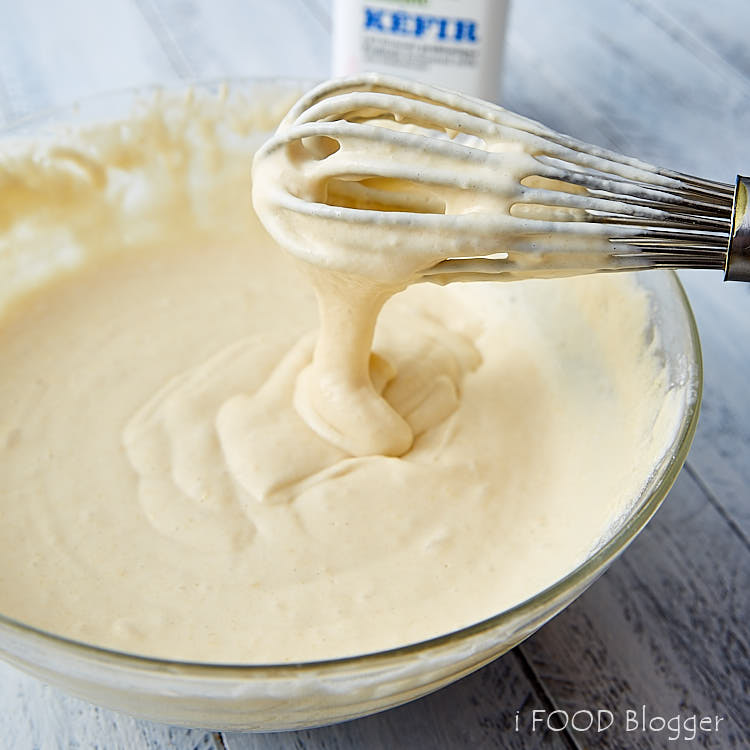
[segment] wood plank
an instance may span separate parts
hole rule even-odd
[[[64,750],[71,748],[78,750],[222,750],[212,734],[202,730],[174,728],[139,720],[101,708],[68,696],[5,664],[0,661],[0,744],[4,750]]]
[[[330,36],[332,25],[332,4],[331,0],[303,0],[310,11],[317,19],[319,23],[326,33],[326,38],[330,40]],[[330,63],[330,55],[329,60]]]
[[[750,286],[735,282],[723,283],[716,273],[693,271],[680,274],[690,299],[700,332],[704,363],[704,395],[699,425],[689,459],[717,505],[729,516],[745,539],[750,538],[750,452],[750,400],[747,396],[750,367],[750,338],[747,331],[750,318]]]
[[[184,60],[192,75],[201,78],[236,76],[290,76],[314,79],[327,77],[329,68],[329,50],[328,37],[316,16],[302,0],[286,0],[282,3],[257,0],[217,0],[207,3],[196,0],[138,0],[157,36],[167,38]]]
[[[543,694],[535,690],[529,679],[521,655],[514,651],[475,673],[423,699],[377,715],[325,728],[278,734],[250,734],[228,733],[223,735],[227,750],[281,750],[285,748],[304,748],[308,750],[382,750],[408,750],[466,748],[474,750],[501,748],[524,750],[571,748],[571,740],[567,735],[547,731],[534,734],[514,731],[515,711],[529,712],[533,709],[549,709],[550,705]]]
[[[559,130],[567,130],[582,138],[618,148],[654,162],[710,178],[730,180],[742,156],[750,157],[750,143],[744,134],[750,131],[750,103],[746,78],[735,72],[717,68],[676,40],[650,16],[635,11],[629,3],[609,2],[598,5],[595,12],[587,0],[559,3],[552,0],[536,0],[532,3],[513,3],[511,10],[509,42],[511,46],[507,69],[509,82],[519,81],[509,90],[530,89],[528,97],[534,101],[532,114]],[[734,21],[730,14],[721,21],[725,29]],[[512,108],[516,100],[508,98]]]
[[[511,5],[505,92],[506,105],[584,139],[695,174],[727,180],[750,163],[750,97],[744,75],[707,56],[696,56],[690,46],[677,41],[669,29],[658,26],[658,17],[636,12],[629,3],[606,3],[606,12],[593,12],[586,0],[570,0],[564,4],[546,0]],[[747,488],[750,484],[750,463],[739,458],[750,448],[750,400],[746,398],[746,373],[750,368],[750,340],[742,334],[750,317],[750,286],[722,284],[720,273],[689,272],[683,275],[699,325],[704,350],[705,384],[703,411],[690,460],[717,503],[750,537],[750,506]],[[743,31],[733,30],[733,15],[727,12],[714,18],[731,40]]]
[[[750,48],[748,44],[747,31],[750,26],[750,3],[733,0],[713,0],[709,3],[699,0],[661,0],[657,3],[640,0],[628,0],[638,11],[652,18],[655,24],[666,30],[678,44],[682,44],[693,54],[702,59],[710,66],[718,69],[726,68],[740,74],[750,82]]]
[[[50,3],[43,0],[31,0],[23,3],[3,2],[0,30],[0,117],[9,122],[40,109],[69,104],[79,98],[103,91],[177,80],[175,71],[141,14],[129,0],[110,0],[106,3],[74,0],[64,3]]]
[[[727,528],[726,522],[689,473],[683,472],[668,499],[643,533],[595,586],[564,612],[520,647],[544,684],[561,706],[571,712],[583,708],[606,708],[618,715],[618,720],[601,738],[606,748],[662,748],[669,745],[663,732],[627,732],[623,720],[624,711],[646,705],[649,715],[724,716],[719,733],[696,738],[697,746],[744,748],[750,746],[750,690],[750,602],[746,586],[750,570],[750,549]],[[598,742],[595,732],[577,736],[582,745]]]

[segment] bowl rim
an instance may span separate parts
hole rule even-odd
[[[280,662],[205,662],[155,657],[91,644],[36,627],[0,613],[0,628],[75,652],[79,656],[158,673],[167,672],[173,676],[176,670],[199,672],[201,677],[232,679],[254,676],[284,676],[356,666],[377,665],[385,661],[420,655],[488,632],[509,623],[524,621],[524,614],[542,610],[555,602],[564,600],[564,593],[586,586],[630,545],[658,509],[676,480],[686,460],[697,426],[703,390],[703,360],[697,324],[684,288],[675,271],[667,271],[685,315],[692,350],[694,371],[685,411],[671,444],[672,452],[667,454],[645,485],[637,502],[641,504],[593,554],[552,584],[509,608],[474,623],[440,635],[387,649],[319,660]],[[68,118],[49,123],[55,126],[68,126],[71,115],[78,115],[81,108],[109,100],[134,103],[149,96],[186,93],[193,90],[223,96],[237,88],[251,92],[253,87],[288,87],[302,92],[317,84],[320,80],[289,77],[231,76],[138,86],[104,91],[76,99],[65,105],[48,107],[20,117],[0,127],[0,139],[31,135],[25,130],[43,125],[52,118]]]

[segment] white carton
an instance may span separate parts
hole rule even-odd
[[[339,76],[365,71],[373,71],[393,74],[456,90],[485,99],[497,101],[499,97],[508,0],[333,0],[333,76]]]

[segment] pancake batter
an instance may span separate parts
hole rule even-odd
[[[358,350],[367,380],[397,428],[365,433],[363,445],[347,443],[314,423],[300,396],[317,342],[317,302],[307,278],[266,233],[250,207],[247,177],[251,156],[288,101],[264,116],[269,103],[202,97],[159,101],[132,115],[125,126],[99,125],[46,144],[6,152],[0,185],[0,512],[0,612],[33,625],[87,642],[136,653],[194,661],[255,662],[305,661],[368,652],[421,640],[483,619],[534,594],[578,565],[632,503],[675,431],[681,392],[670,388],[658,356],[658,338],[649,325],[649,298],[629,276],[499,284],[418,285],[374,304],[368,315],[383,303],[371,346]],[[372,451],[372,434],[383,436],[382,451]]]

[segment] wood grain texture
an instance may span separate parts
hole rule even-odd
[[[76,99],[103,91],[177,80],[176,74],[159,42],[150,30],[138,8],[129,0],[108,0],[104,3],[87,0],[70,0],[60,3],[38,0],[29,0],[23,3],[3,2],[0,9],[0,114],[6,123],[41,109],[67,104]]]
[[[487,667],[454,684],[416,702],[373,716],[329,727],[281,734],[248,734],[228,733],[223,736],[228,750],[283,750],[287,748],[339,750],[362,750],[436,748],[470,748],[478,750],[493,748],[506,748],[510,750],[563,749],[571,747],[567,735],[547,731],[533,734],[514,731],[515,711],[529,712],[534,709],[550,709],[546,699],[535,690],[520,654],[511,653]]]
[[[679,44],[687,48],[693,55],[705,61],[708,66],[717,70],[729,69],[746,81],[750,81],[750,48],[745,31],[750,27],[750,4],[731,0],[715,0],[709,3],[699,0],[662,0],[658,3],[641,0],[628,0],[638,12],[651,18],[655,24],[663,29]],[[736,80],[737,76],[730,73],[726,84],[731,85],[732,79]]]
[[[71,748],[78,750],[222,750],[213,735],[205,731],[175,728],[138,720],[100,708],[66,695],[0,662],[0,746],[5,750],[67,750]]]
[[[372,717],[325,729],[277,735],[227,735],[222,740],[200,731],[174,730],[129,718],[68,698],[9,667],[0,666],[0,747],[5,748],[217,748],[332,748],[739,747],[750,747],[750,600],[746,586],[750,569],[750,400],[746,396],[750,357],[750,286],[721,284],[719,273],[691,272],[683,274],[701,333],[705,365],[704,407],[688,468],[649,527],[601,581],[562,614],[514,652],[466,679],[418,702]],[[503,103],[558,129],[663,165],[729,181],[737,171],[750,172],[750,45],[750,5],[742,0],[602,0],[515,0],[509,21]],[[236,75],[326,76],[329,69],[330,1],[194,0],[71,0],[67,3],[0,1],[0,125],[32,111],[105,90],[154,82]],[[636,708],[645,703],[653,714],[725,714],[721,732],[684,743],[666,741],[665,735],[625,733],[621,721],[603,734],[513,731],[514,711],[528,720],[532,709]]]
[[[750,81],[741,71],[725,64],[718,53],[695,54],[699,43],[688,44],[686,33],[677,33],[661,4],[605,2],[606,12],[593,13],[588,0],[569,0],[564,4],[549,0],[512,4],[504,102],[508,106],[582,138],[660,164],[703,176],[732,182],[736,173],[750,170]],[[719,273],[687,272],[682,275],[696,315],[704,351],[705,386],[703,410],[690,461],[713,497],[746,535],[750,537],[750,463],[742,458],[750,448],[750,399],[746,399],[746,374],[750,368],[750,340],[743,334],[750,319],[750,285],[723,284]],[[740,43],[747,27],[735,25],[732,10],[742,5],[744,15],[750,14],[746,5],[724,0],[709,5],[714,21],[714,34],[705,41],[706,50],[716,41],[718,18],[729,48]],[[699,40],[706,33],[697,16],[691,33]]]
[[[720,733],[695,737],[696,747],[750,747],[747,719],[750,714],[750,602],[746,594],[750,557],[743,541],[728,532],[724,520],[689,473],[684,471],[666,502],[642,534],[596,586],[520,647],[559,706],[569,711],[593,707],[610,709],[621,718],[607,733],[605,748],[632,749],[636,735],[638,748],[665,748],[665,735],[651,732],[634,734],[626,731],[622,721],[624,711],[646,705],[650,714],[670,717],[675,715],[724,716]],[[594,743],[597,735],[585,732],[581,737],[583,744]]]
[[[192,77],[256,76],[291,76],[315,79],[326,77],[328,73],[329,45],[328,36],[317,17],[302,0],[260,3],[243,0],[224,0],[208,3],[197,0],[136,0],[149,23],[166,47]]]
[[[697,738],[696,744],[712,747],[747,747],[749,664],[747,595],[742,586],[750,571],[747,542],[750,472],[746,459],[750,445],[750,405],[744,396],[750,359],[750,341],[745,334],[750,318],[750,287],[722,283],[719,275],[707,272],[682,273],[696,315],[704,348],[705,386],[702,416],[690,458],[690,473],[682,476],[663,509],[632,548],[590,592],[520,648],[558,705],[570,709],[598,705],[618,709],[644,704],[665,715],[695,711],[724,713],[728,718],[722,735]],[[593,13],[589,2],[513,4],[506,103],[571,133],[665,165],[728,181],[750,161],[750,99],[745,68],[724,58],[741,43],[746,25],[734,23],[735,14],[748,14],[748,7],[727,1],[711,4],[633,2],[604,4],[607,12]],[[602,747],[633,747],[633,737],[620,730],[583,740]],[[536,17],[552,20],[541,43],[535,45],[529,35]],[[513,50],[536,75],[530,95],[528,74],[515,80]],[[638,736],[638,747],[665,747],[664,737],[650,734]],[[555,44],[554,26],[565,23],[565,13],[572,14],[567,34]]]
[[[599,12],[594,12],[589,0],[571,0],[563,4],[550,0],[536,0],[512,5],[506,82],[515,95],[506,97],[506,103],[561,130],[602,145],[609,145],[658,164],[715,179],[733,180],[739,157],[750,157],[750,143],[746,136],[750,128],[750,81],[738,71],[718,63],[718,57],[698,56],[694,49],[664,26],[658,25],[659,15],[641,12],[639,4],[609,0],[597,5]],[[740,37],[744,29],[733,27],[729,11],[722,16],[719,6],[739,5],[729,0],[721,0],[710,5],[724,20],[724,35]],[[525,93],[522,102],[515,99],[521,87]],[[658,3],[647,3],[645,7],[659,9]]]

